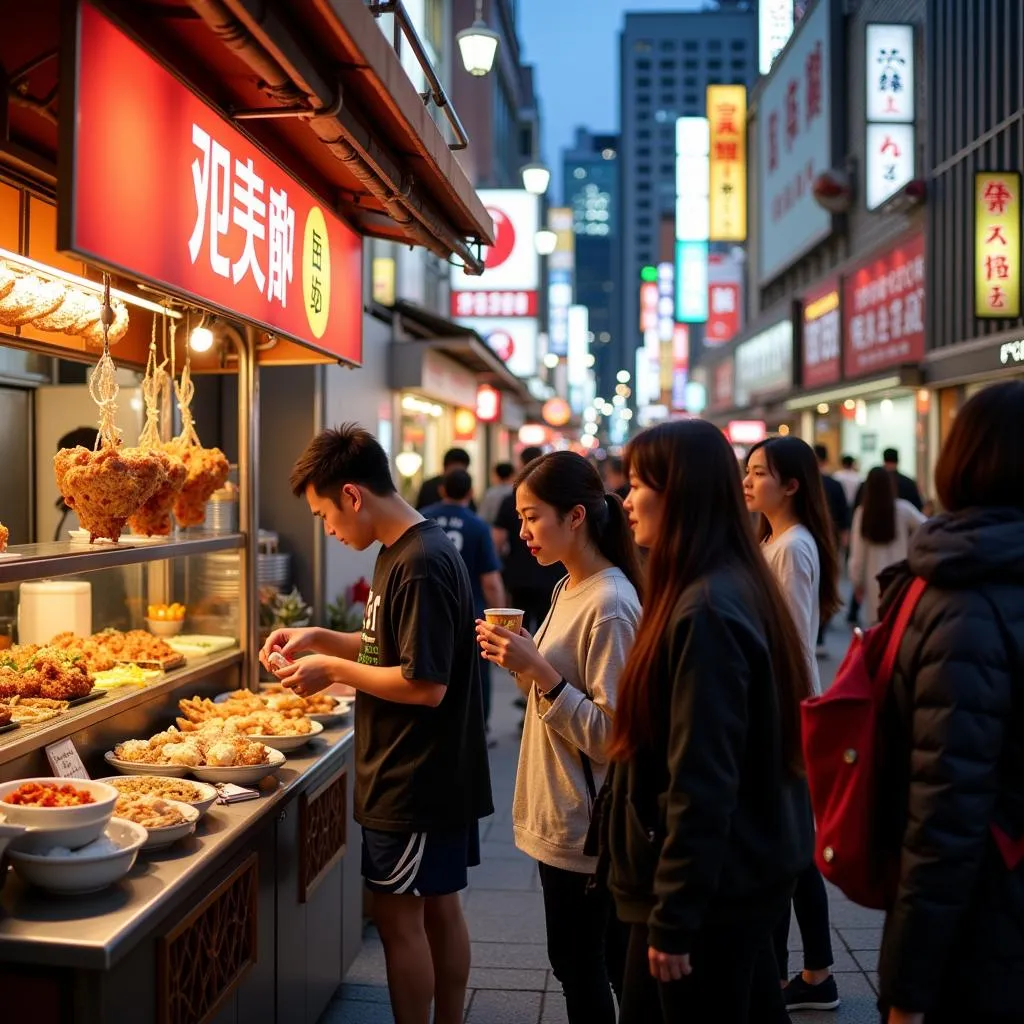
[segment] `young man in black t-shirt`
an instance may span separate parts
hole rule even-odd
[[[467,885],[467,868],[479,863],[478,819],[493,812],[483,720],[472,592],[465,564],[443,530],[411,508],[396,492],[385,452],[369,432],[349,425],[316,436],[294,467],[290,481],[296,496],[304,496],[327,534],[359,550],[381,543],[361,633],[342,634],[319,628],[276,630],[259,654],[265,666],[276,649],[289,659],[309,653],[276,672],[283,682],[300,694],[314,693],[336,683],[355,688],[355,818],[363,827],[363,873],[374,898],[374,917],[385,948],[392,1008],[397,1024],[428,1024],[432,1000],[437,1024],[461,1022],[470,963],[469,937],[457,893]]]

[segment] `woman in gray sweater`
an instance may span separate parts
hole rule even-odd
[[[538,861],[545,905],[548,952],[553,972],[562,985],[570,1024],[615,1024],[615,1010],[610,983],[618,988],[618,969],[608,967],[608,945],[614,946],[617,930],[606,889],[589,885],[597,860],[583,852],[595,797],[604,779],[619,675],[632,646],[640,615],[640,572],[636,547],[619,496],[605,493],[597,469],[572,452],[555,452],[529,463],[514,486],[522,538],[541,565],[562,564],[568,574],[556,585],[550,610],[535,638],[477,622],[483,657],[511,671],[529,691],[513,807],[515,845]]]

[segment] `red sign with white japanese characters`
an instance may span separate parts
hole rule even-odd
[[[802,382],[805,387],[814,387],[839,382],[841,375],[841,353],[840,348],[841,326],[839,279],[831,278],[806,296],[803,302],[802,320],[803,362]]]
[[[863,376],[894,366],[921,361],[925,354],[924,289],[925,275],[923,234],[918,234],[885,254],[863,264],[845,278],[843,292],[843,311],[845,334],[844,369],[846,378]]]
[[[79,5],[75,92],[75,125],[72,152],[63,152],[60,247],[90,260],[137,277],[351,363],[362,361],[362,238],[221,115],[194,94],[151,55],[87,2]]]
[[[450,293],[450,309],[452,317],[535,317],[538,313],[538,297],[536,291],[465,291]]]
[[[704,343],[708,346],[715,346],[727,343],[738,333],[740,326],[740,285],[736,283],[712,282],[709,286],[708,315]]]

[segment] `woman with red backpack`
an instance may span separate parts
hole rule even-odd
[[[887,708],[886,772],[880,794],[895,794],[878,814],[888,825],[888,854],[899,866],[898,885],[887,913],[879,964],[880,1004],[890,1024],[1007,1024],[1024,1019],[1024,759],[1024,381],[995,385],[975,395],[958,413],[937,464],[934,483],[944,512],[917,528],[911,540],[907,562],[889,573],[882,611],[902,600],[913,577],[926,582],[900,645]]]

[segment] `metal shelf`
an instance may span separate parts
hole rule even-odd
[[[0,555],[0,584],[79,574],[109,568],[242,548],[245,542],[245,535],[241,533],[223,534],[198,533],[179,538],[170,538],[165,542],[140,545],[114,545],[88,546],[70,541],[14,546],[8,549],[10,554],[21,554],[20,558],[5,560]]]

